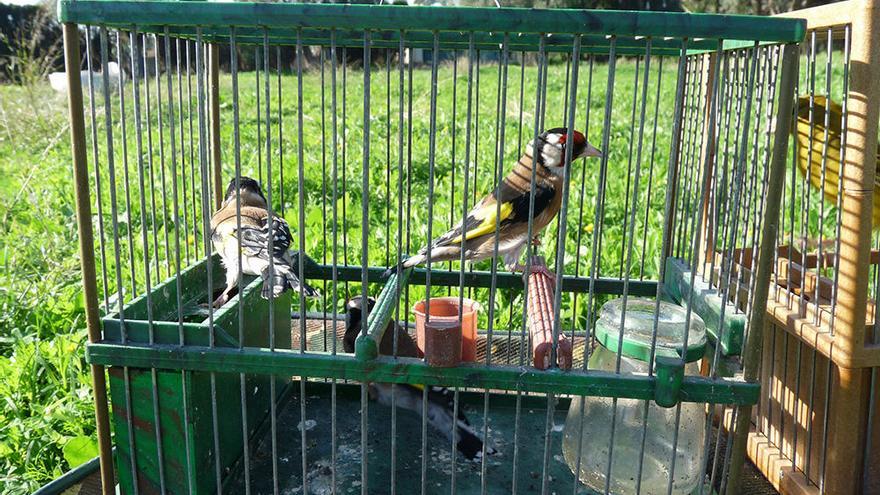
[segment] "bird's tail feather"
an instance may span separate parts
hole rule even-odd
[[[457,418],[453,418],[454,404],[451,392],[443,387],[428,387],[428,411],[423,411],[422,395],[425,387],[404,384],[399,384],[396,406],[421,414],[426,414],[428,423],[450,441],[454,439],[458,451],[468,460],[481,460],[485,443],[469,423],[460,407]],[[372,383],[370,387],[371,396],[386,406],[391,406],[391,385],[383,383]],[[497,451],[489,445],[485,445],[486,455],[494,455]]]
[[[478,460],[482,458],[484,442],[470,424],[463,410],[459,408],[457,417],[453,418],[454,400],[451,391],[444,387],[433,386],[428,388],[429,411],[428,416],[430,422],[440,431],[447,435],[449,439],[453,433],[457,450],[469,460]],[[496,454],[496,450],[489,445],[485,445],[486,455]],[[432,407],[437,409],[430,411]]]
[[[396,265],[390,267],[383,273],[382,278],[386,279],[396,272],[405,270],[416,266],[420,264],[425,261],[425,256],[421,254],[417,254],[417,255],[407,258],[401,261]]]
[[[473,460],[482,458],[484,442],[465,421],[458,420],[456,426],[456,436],[457,440],[456,444],[458,451],[462,453],[468,460]],[[486,454],[491,455],[495,454],[497,450],[486,444]]]
[[[399,270],[408,269],[427,262],[427,249],[423,248],[419,253],[403,260],[396,265],[387,269],[383,274],[383,278],[387,279],[392,274]],[[452,260],[457,260],[461,252],[459,246],[440,246],[432,248],[431,259],[433,263],[437,263]]]
[[[262,271],[263,286],[261,292],[261,296],[265,299],[274,298],[279,296],[288,289],[303,293],[307,297],[318,297],[320,293],[305,282],[301,282],[294,272],[290,268],[276,263],[274,273],[271,277],[268,266]]]

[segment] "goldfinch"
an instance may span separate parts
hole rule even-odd
[[[572,160],[584,157],[601,157],[602,153],[588,142],[581,132],[573,131],[572,143],[566,143],[568,130],[564,128],[554,128],[541,133],[536,141],[528,143],[525,153],[517,162],[493,193],[485,197],[471,209],[465,220],[430,243],[432,262],[459,260],[463,248],[466,261],[477,261],[492,257],[495,246],[495,231],[499,230],[498,253],[503,259],[508,271],[521,270],[522,266],[518,262],[528,240],[528,221],[533,163],[535,167],[535,192],[533,218],[533,242],[537,244],[537,236],[556,216],[561,207],[565,169],[565,158],[567,146],[572,145]],[[416,255],[401,262],[400,268],[409,268],[424,263],[427,259],[428,246],[424,246]]]
[[[240,177],[238,189],[234,178],[229,184],[221,207],[211,218],[211,236],[214,249],[219,253],[226,272],[226,288],[213,304],[215,308],[223,305],[238,282],[239,258],[239,238],[241,242],[241,267],[244,274],[261,276],[263,280],[261,295],[265,299],[278,296],[288,289],[302,291],[307,297],[315,297],[320,294],[313,288],[298,279],[289,250],[292,238],[288,224],[283,218],[274,215],[270,225],[266,200],[258,182],[248,177]],[[236,198],[240,198],[241,228],[239,232],[236,218],[237,208]],[[269,258],[270,254],[269,238],[272,239],[271,251],[274,273],[270,274]]]
[[[454,434],[457,450],[469,460],[478,460],[482,458],[483,442],[471,426],[460,407],[456,418],[453,414],[454,410],[453,393],[444,387],[428,386],[428,408],[427,421],[451,442]],[[406,330],[400,327],[395,321],[391,321],[383,336],[379,349],[380,354],[392,356],[394,333],[398,334],[398,356],[419,358],[419,353],[416,343]],[[353,353],[355,341],[361,330],[362,312],[363,308],[362,297],[356,295],[346,303],[345,334],[343,340],[343,349],[348,353]],[[423,397],[423,386],[399,384],[397,388],[396,405],[422,415]],[[370,396],[385,406],[391,406],[391,385],[386,383],[370,383]],[[367,298],[369,312],[375,304],[374,298]],[[486,452],[490,455],[497,451],[493,448],[486,445]]]

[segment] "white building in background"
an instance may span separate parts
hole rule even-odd
[[[50,86],[56,91],[60,93],[66,93],[68,88],[66,74],[65,72],[53,72],[48,75]],[[112,92],[118,89],[120,69],[117,63],[112,61],[107,63],[108,73],[108,84]],[[92,72],[92,82],[97,93],[102,88],[105,75],[101,72]],[[81,84],[86,91],[89,86],[89,70],[84,70],[80,72]]]

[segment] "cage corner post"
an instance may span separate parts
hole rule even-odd
[[[880,94],[880,47],[875,46],[880,26],[880,0],[860,0],[859,12],[863,15],[854,15],[852,19],[852,31],[861,35],[852,37],[849,96],[847,106],[848,129],[845,147],[845,159],[842,174],[842,204],[840,240],[838,303],[834,334],[840,338],[834,340],[844,346],[843,352],[851,357],[852,368],[862,365],[865,358],[870,361],[864,350],[865,339],[864,324],[866,315],[868,292],[868,271],[863,268],[870,265],[871,236],[864,234],[872,231],[872,216],[876,158],[874,141],[877,137]]]
[[[220,62],[220,52],[218,43],[208,43],[209,103],[211,165],[212,165],[215,202],[214,209],[220,209],[224,196],[224,191],[222,176],[222,171],[220,127],[220,86],[219,82]]]
[[[673,146],[670,150],[668,186],[670,190],[667,195],[672,198],[676,198],[679,193],[680,168],[683,152],[681,146],[685,126],[680,122],[673,127],[673,134],[670,138]],[[685,45],[680,56],[681,60],[678,87],[675,94],[676,105],[685,105],[688,67]],[[672,256],[674,251],[674,235],[668,235],[662,243],[660,259],[665,263],[668,257]],[[664,224],[664,232],[672,232],[675,225],[675,215],[667,215]],[[682,108],[682,114],[686,113]],[[662,284],[663,280],[658,281]]]
[[[88,172],[85,123],[83,111],[83,98],[80,74],[80,47],[79,30],[77,24],[66,21],[63,25],[63,42],[68,91],[68,105],[70,124],[71,149],[73,164],[76,208],[83,289],[89,343],[99,342],[102,338],[102,332],[98,309],[98,294],[93,230]],[[104,365],[90,364],[90,368],[95,404],[96,427],[99,452],[102,489],[104,495],[111,495],[115,493],[115,484],[109,422],[106,381]]]
[[[769,291],[770,277],[772,271],[778,224],[779,211],[786,168],[790,129],[794,106],[794,91],[798,68],[799,46],[790,42],[783,47],[779,102],[776,115],[777,126],[775,131],[766,202],[765,219],[762,229],[757,265],[754,302],[749,317],[747,342],[743,349],[744,381],[753,383],[758,381],[762,349],[764,322]],[[731,462],[725,493],[735,494],[740,493],[743,463],[746,455],[746,446],[751,426],[752,405],[737,406],[733,445],[730,456]]]

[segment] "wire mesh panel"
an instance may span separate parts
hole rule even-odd
[[[850,62],[851,27],[847,25],[823,30],[811,30],[802,46],[802,68],[797,90],[798,98],[794,150],[783,196],[783,207],[776,260],[778,286],[788,288],[775,292],[778,304],[800,309],[802,321],[833,335],[838,304],[839,263],[841,238],[843,186],[842,164],[845,159],[846,113],[837,101],[846,105]],[[793,416],[785,420],[780,405],[764,400],[759,408],[758,430],[773,441],[810,482],[825,492],[825,475],[829,444],[828,417],[832,391],[831,362],[812,347],[786,337],[784,327],[774,325],[766,341],[775,351],[771,359],[765,359],[766,377],[776,376],[795,393]],[[826,260],[821,263],[808,261],[807,257]],[[768,398],[779,394],[771,389]]]
[[[103,320],[88,352],[92,364],[109,367],[117,477],[124,493],[415,493],[700,493],[735,489],[747,431],[714,424],[715,409],[746,417],[758,399],[757,367],[772,252],[761,239],[775,237],[781,185],[797,59],[790,45],[803,39],[803,24],[795,20],[612,12],[275,4],[204,4],[194,13],[184,3],[63,1],[61,20],[78,24],[86,81],[83,100],[70,105],[87,130],[73,141],[90,152],[76,167],[88,190],[79,203],[97,240],[83,239],[84,254],[98,269],[85,275]],[[453,338],[451,367],[434,366],[444,338]],[[725,379],[725,369],[743,355],[747,374]]]

